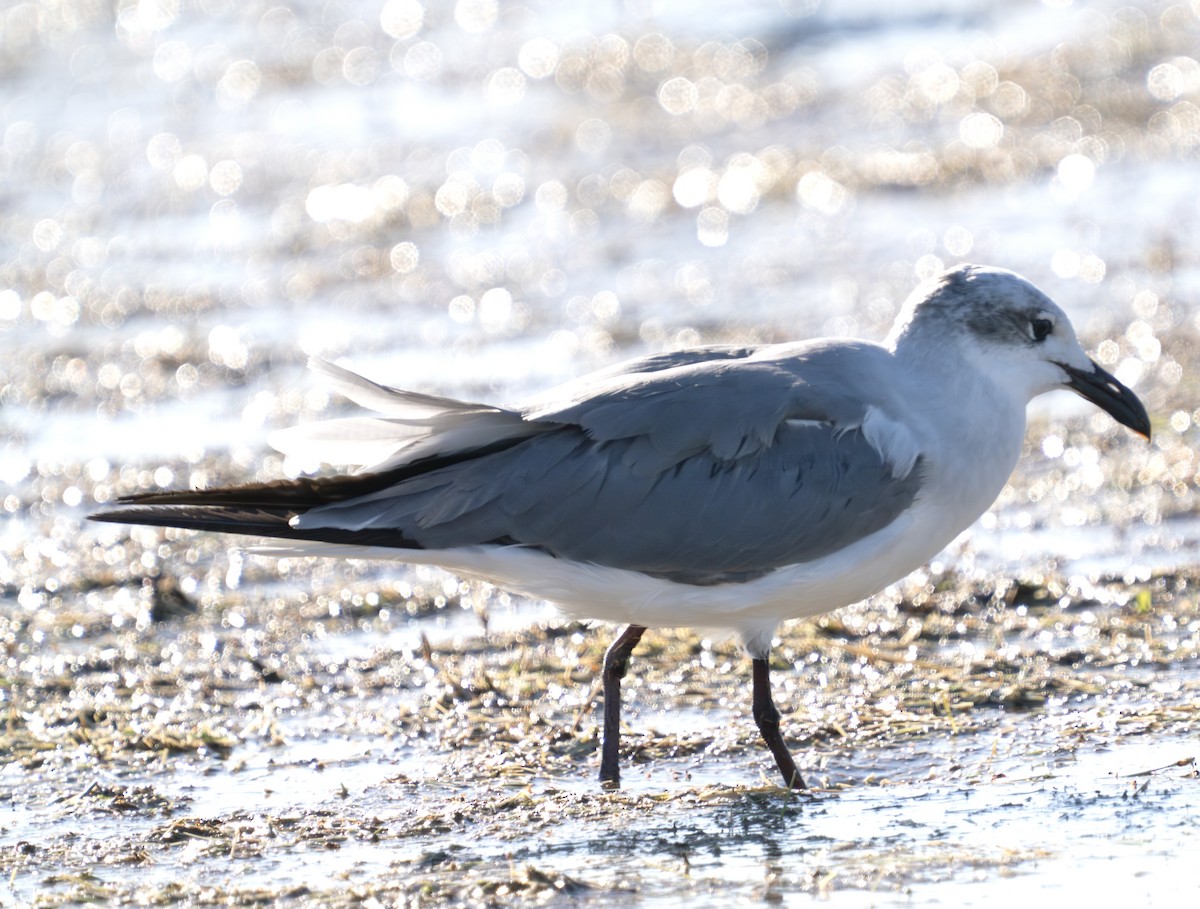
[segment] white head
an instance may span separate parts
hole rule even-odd
[[[1149,437],[1150,425],[1145,409],[1134,394],[1091,360],[1081,347],[1068,317],[1053,301],[1031,283],[1013,272],[993,267],[960,265],[919,286],[907,300],[886,342],[893,350],[914,349],[927,358],[954,348],[1008,390],[1028,400],[1041,393],[1059,388],[1072,389],[1135,431]]]

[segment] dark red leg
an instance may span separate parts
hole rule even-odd
[[[618,788],[620,784],[619,759],[620,718],[621,710],[621,680],[627,672],[631,653],[647,629],[643,626],[630,624],[606,651],[603,672],[603,695],[604,717],[600,779],[605,788]]]
[[[774,757],[778,767],[788,788],[797,789],[805,788],[803,780],[783,739],[780,729],[780,715],[771,696],[768,659],[752,659],[753,687],[752,714],[764,741]]]

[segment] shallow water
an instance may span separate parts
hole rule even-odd
[[[1186,602],[1198,557],[1195,342],[1200,325],[1199,28],[1195,3],[739,3],[506,4],[490,0],[237,4],[223,0],[103,5],[66,0],[8,8],[0,26],[0,599],[7,657],[0,692],[9,735],[0,772],[0,835],[11,902],[64,893],[123,901],[309,887],[314,905],[333,878],[396,902],[420,879],[445,902],[537,902],[572,885],[539,878],[550,871],[585,883],[576,898],[623,905],[826,901],[835,905],[992,905],[1057,892],[1095,901],[1174,905],[1196,887],[1185,875],[1197,804],[1194,765],[1126,776],[1194,756],[1195,725],[1178,718],[1133,736],[1111,718],[1194,708],[1197,627],[1189,612],[1157,614],[1163,589]],[[957,261],[985,261],[1021,271],[1062,302],[1100,362],[1139,391],[1155,418],[1155,442],[1144,446],[1065,395],[1037,402],[1025,465],[993,510],[921,576],[882,595],[879,602],[916,601],[952,566],[965,603],[1026,581],[1062,605],[1011,647],[948,627],[925,657],[996,651],[1015,664],[998,672],[1018,687],[1072,641],[1102,665],[1112,644],[1077,612],[1134,623],[1113,633],[1176,649],[1127,675],[1163,683],[1131,695],[1115,675],[1071,701],[1060,694],[1090,674],[1045,684],[1050,707],[918,737],[874,740],[852,727],[835,749],[820,722],[862,687],[786,687],[790,710],[827,752],[815,763],[834,790],[812,803],[753,786],[765,770],[751,740],[729,743],[746,710],[724,664],[635,683],[629,725],[640,731],[624,797],[599,795],[592,782],[587,659],[555,672],[566,746],[546,766],[488,743],[413,732],[395,713],[426,709],[442,676],[420,676],[425,646],[458,668],[502,638],[550,619],[546,608],[421,570],[231,556],[222,540],[86,525],[84,515],[122,492],[295,472],[265,446],[269,429],[342,410],[303,373],[306,354],[344,359],[381,382],[505,402],[625,356],[693,343],[852,334],[880,338],[916,280]],[[861,673],[890,663],[909,624],[885,617]],[[526,791],[505,831],[453,818]],[[177,580],[184,611],[157,622],[151,578]],[[107,753],[96,738],[125,698],[137,706]],[[104,787],[152,787],[120,810]],[[188,734],[205,725],[230,747],[197,745]],[[676,758],[652,750],[656,732],[684,749]],[[845,619],[844,633],[872,620],[874,605]]]

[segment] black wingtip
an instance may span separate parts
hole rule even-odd
[[[98,511],[87,516],[94,522],[150,526],[251,536],[279,540],[292,540],[402,549],[419,549],[421,545],[404,537],[398,530],[386,528],[351,530],[335,527],[295,528],[290,519],[297,513],[292,509],[249,506],[210,505],[145,504],[148,498],[137,496],[133,504]],[[149,494],[156,498],[166,494],[157,494]]]
[[[126,523],[128,522],[120,517],[121,512],[115,511],[103,511],[96,512],[86,515],[86,520],[99,523]]]
[[[152,526],[262,536],[291,536],[290,512],[253,507],[209,506],[186,504],[145,504],[145,499],[137,496],[132,504],[120,499],[120,507],[99,511],[88,515],[88,519],[95,522]]]

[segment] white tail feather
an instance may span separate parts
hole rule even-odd
[[[360,406],[393,419],[418,423],[424,423],[446,413],[496,412],[497,408],[471,402],[384,386],[328,361],[315,357],[310,357],[307,364],[309,369],[326,379],[335,391]]]
[[[386,470],[429,457],[442,456],[544,431],[551,427],[528,423],[516,412],[480,404],[392,388],[378,384],[333,363],[312,356],[307,363],[310,369],[327,380],[339,394],[381,416],[345,418],[300,425],[275,431],[267,438],[270,445],[281,453],[302,460],[357,467],[361,470]]]

